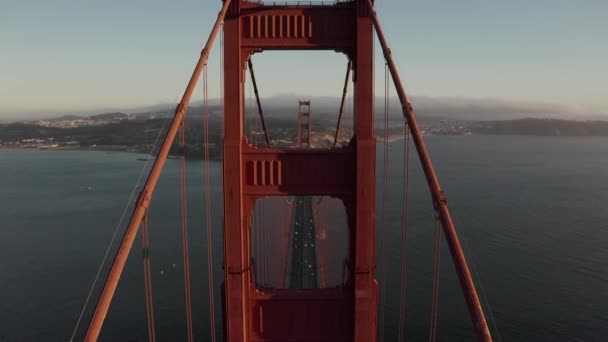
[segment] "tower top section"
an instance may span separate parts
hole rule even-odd
[[[367,30],[372,31],[367,2],[363,0],[305,1],[272,1],[250,0],[238,0],[231,3],[226,17],[227,21],[239,19],[239,44],[245,51],[246,55],[267,50],[331,50],[345,53],[353,58],[357,45],[357,29],[360,25],[362,20],[369,23]]]

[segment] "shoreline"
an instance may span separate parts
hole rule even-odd
[[[144,161],[152,159],[152,160],[156,159],[156,155],[145,152],[132,149],[132,148],[120,146],[92,147],[78,147],[74,146],[66,147],[41,148],[35,147],[12,147],[0,146],[0,152],[19,152],[17,151],[30,152],[36,151],[63,152],[88,151],[97,152],[106,152],[125,153],[143,156],[135,159],[137,160]],[[193,158],[186,155],[186,161],[202,161],[204,158]],[[179,156],[174,154],[170,154],[167,159],[179,159]],[[222,160],[211,158],[210,161],[214,162]]]
[[[71,147],[73,146],[65,147],[37,147],[33,146],[21,147],[12,147],[0,146],[0,151],[89,151],[112,152],[118,152],[135,153],[146,154],[146,152],[133,150],[127,147],[117,146],[95,147]]]

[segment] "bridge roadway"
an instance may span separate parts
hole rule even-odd
[[[294,226],[292,230],[291,242],[291,261],[289,279],[289,288],[318,288],[319,284],[316,242],[316,233],[315,224],[313,216],[312,196],[306,196],[304,197],[296,197],[295,204],[295,211]]]

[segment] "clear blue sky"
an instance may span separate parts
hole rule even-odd
[[[93,1],[71,0],[0,0],[0,119],[19,113],[70,111],[112,107],[121,108],[175,102],[183,90],[222,2],[218,0],[113,0]],[[413,95],[483,98],[563,104],[604,111],[608,111],[608,0],[514,0],[504,1],[470,0],[443,1],[377,0],[377,7],[408,89]],[[263,96],[279,93],[294,93],[302,95],[340,95],[346,58],[332,52],[299,54],[274,52],[254,57]],[[218,44],[211,58],[211,97],[217,96],[219,89]],[[377,67],[378,87],[382,86],[383,66]]]

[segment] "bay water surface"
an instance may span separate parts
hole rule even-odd
[[[608,341],[608,138],[473,136],[433,136],[425,138],[453,215],[496,341]],[[0,151],[0,341],[69,341],[101,260],[126,207],[122,230],[132,211],[132,192],[143,170],[142,184],[151,163],[136,159],[147,156],[128,153],[89,151],[19,151]],[[150,208],[151,249],[157,337],[159,341],[185,341],[178,161],[169,159]],[[407,259],[406,333],[409,341],[428,340],[431,299],[432,250],[434,223],[431,200],[415,154],[412,150]],[[378,151],[378,246],[384,238],[387,255],[385,323],[385,341],[396,341],[399,304],[403,141],[394,142],[389,147],[388,237],[383,237],[382,146]],[[207,285],[203,174],[203,162],[188,161],[188,169],[193,312],[196,341],[209,340],[209,299]],[[137,238],[100,338],[105,341],[147,341],[141,244]],[[465,303],[444,241],[441,268],[438,337],[440,341],[469,341],[475,339]],[[222,197],[221,164],[212,163],[211,183],[216,311],[221,319]],[[91,313],[88,309],[74,339],[81,340]],[[99,293],[100,281],[93,294]]]

